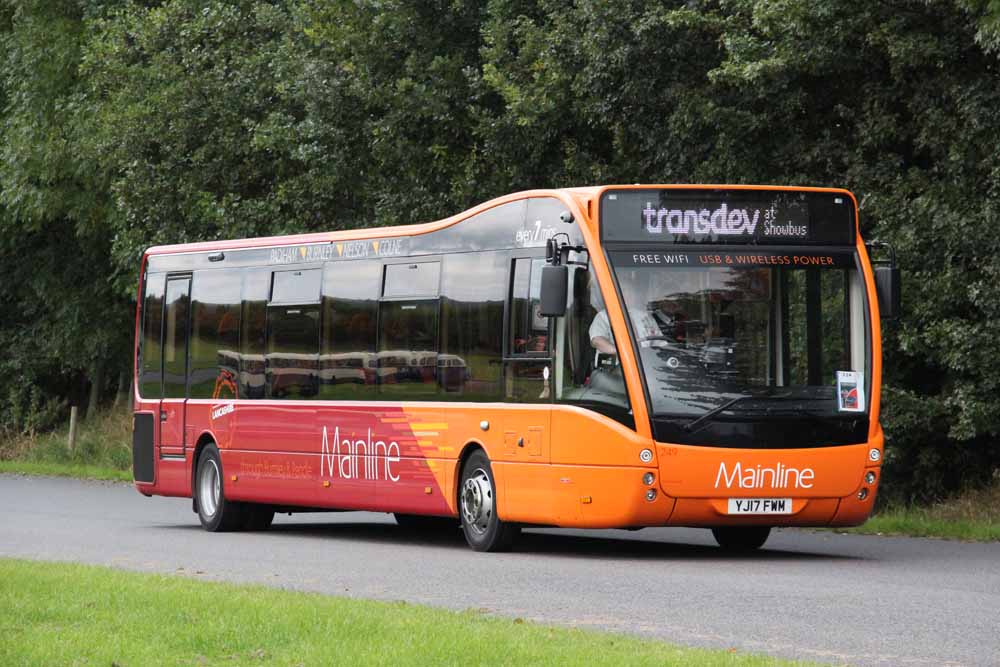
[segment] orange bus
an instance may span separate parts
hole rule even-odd
[[[487,551],[509,548],[523,525],[601,528],[710,527],[721,547],[759,548],[773,526],[850,526],[867,520],[878,485],[884,440],[879,422],[880,318],[898,309],[899,277],[894,261],[872,264],[859,232],[856,200],[840,189],[705,185],[641,185],[528,191],[505,196],[439,222],[400,227],[155,247],[143,254],[136,323],[133,459],[135,486],[141,494],[190,497],[203,526],[211,531],[267,528],[277,512],[360,510],[394,513],[401,525],[461,527],[472,549]]]

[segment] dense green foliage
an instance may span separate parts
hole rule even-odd
[[[93,384],[105,395],[128,367],[131,310],[140,250],[152,244],[430,220],[515,189],[613,182],[745,182],[847,186],[860,196],[864,234],[895,243],[905,275],[905,317],[885,330],[885,422],[890,438],[885,488],[899,499],[931,499],[967,483],[985,482],[1000,463],[1000,392],[993,347],[1000,329],[1000,238],[994,228],[1000,213],[1000,3],[994,0],[864,2],[857,0],[739,0],[648,2],[633,0],[459,0],[253,1],[0,0],[0,326],[0,375],[13,380],[0,395],[0,429],[48,427],[68,400],[80,401]]]

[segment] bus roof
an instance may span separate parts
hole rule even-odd
[[[299,234],[229,240],[221,240],[154,246],[147,249],[144,255],[155,255],[260,248],[288,245],[325,243],[373,238],[419,235],[443,229],[481,212],[505,203],[531,197],[555,197],[568,201],[575,200],[585,215],[594,209],[589,205],[598,200],[603,192],[610,189],[683,189],[770,190],[842,193],[850,197],[856,206],[856,200],[850,191],[838,188],[795,186],[730,184],[616,184],[608,185],[573,187],[561,189],[540,189],[515,192],[483,203],[449,217],[432,222],[383,227],[369,227],[338,231],[305,233]],[[581,224],[591,224],[592,220],[585,217]]]

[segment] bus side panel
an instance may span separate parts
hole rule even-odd
[[[427,514],[455,515],[452,475],[454,448],[447,445],[451,420],[439,411],[409,410],[390,405],[333,405],[302,402],[295,404],[257,401],[220,403],[210,410],[217,432],[233,434],[223,440],[223,460],[227,497],[234,500],[328,508],[397,511]]]
[[[649,440],[615,421],[598,413],[575,406],[556,404],[552,409],[552,433],[559,436],[552,439],[551,456],[552,463],[589,465],[625,466],[634,465],[656,470],[656,453]],[[646,462],[641,459],[642,450],[650,450],[654,457]]]
[[[664,525],[673,510],[674,499],[655,491],[655,485],[645,485],[641,477],[649,470],[638,467],[539,465],[511,463],[501,463],[494,466],[498,483],[504,491],[500,517],[509,521],[539,524],[552,524],[564,527],[615,528]],[[652,500],[647,499],[647,492],[654,491]]]

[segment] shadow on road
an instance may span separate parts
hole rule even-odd
[[[532,529],[523,533],[515,544],[513,553],[555,555],[575,558],[626,559],[680,559],[776,561],[814,559],[865,560],[857,557],[827,552],[816,552],[765,547],[759,551],[746,554],[737,554],[726,552],[714,546],[662,540],[664,530],[658,530],[658,534],[635,532],[634,537],[622,538],[620,532],[610,532],[605,536],[582,535],[556,529]],[[327,522],[321,523],[277,523],[267,532],[271,538],[292,537],[388,544],[404,548],[410,546],[429,546],[469,551],[461,530],[404,528],[391,523]],[[187,526],[194,530],[202,530],[196,526]]]

